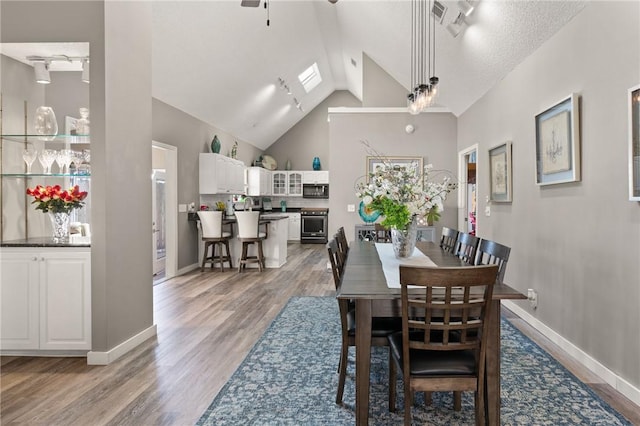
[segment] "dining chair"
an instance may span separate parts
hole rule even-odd
[[[232,236],[232,232],[223,231],[223,211],[197,211],[200,220],[200,224],[202,231],[202,240],[204,243],[204,253],[201,266],[201,271],[204,271],[205,263],[211,263],[212,270],[216,262],[220,264],[220,271],[224,271],[224,263],[229,262],[229,268],[233,268],[229,245],[229,241]],[[207,254],[211,246],[211,257]],[[223,249],[226,249],[226,254],[223,253]],[[216,256],[216,247],[218,253]]]
[[[340,252],[344,260],[346,260],[349,251],[349,247],[344,227],[339,227],[336,234],[338,236],[337,241]]]
[[[375,242],[377,242],[386,243],[391,242],[391,234],[390,230],[386,228],[379,223],[375,223],[374,225],[375,229],[375,233],[374,236]]]
[[[479,244],[480,238],[469,234],[460,232],[458,235],[454,252],[454,255],[460,258],[466,263],[470,265],[475,265],[476,254],[477,248]]]
[[[346,375],[348,352],[348,347],[355,347],[355,312],[353,306],[348,299],[338,299],[341,325],[341,353],[338,366],[339,380],[336,397],[336,404],[342,404]],[[371,346],[388,346],[388,336],[393,333],[401,330],[401,318],[392,318],[372,317]],[[327,243],[327,248],[336,290],[339,289],[342,281],[343,271],[339,264],[339,249],[337,239],[335,238]]]
[[[459,231],[446,227],[442,227],[442,234],[440,242],[440,247],[447,252],[453,254],[455,249]]]
[[[262,240],[267,239],[267,228],[264,232],[260,232],[259,227],[260,212],[256,211],[235,211],[238,229],[238,239],[242,244],[242,249],[238,267],[238,272],[243,271],[248,263],[257,263],[260,273],[265,266]],[[248,256],[249,247],[255,244],[257,247],[257,254],[253,256]]]
[[[475,415],[476,425],[485,424],[485,372],[486,338],[488,334],[488,312],[490,308],[493,290],[498,271],[498,265],[486,265],[467,267],[421,267],[400,265],[402,331],[388,336],[390,348],[389,377],[389,403],[391,411],[395,411],[396,399],[396,379],[397,369],[401,369],[404,391],[404,425],[411,425],[411,410],[414,391],[474,391]],[[414,286],[410,291],[407,286]]]
[[[482,239],[481,240],[477,250],[476,265],[496,264],[499,266],[499,270],[496,283],[501,284],[503,283],[511,248],[490,240]]]

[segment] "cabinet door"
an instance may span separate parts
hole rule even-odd
[[[39,345],[39,281],[38,258],[36,254],[22,253],[8,253],[3,251],[0,257],[0,349],[6,350],[31,349],[38,349]]]
[[[282,172],[274,171],[272,174],[272,195],[276,196],[277,195],[281,196],[286,195],[287,187],[287,172]]]
[[[300,235],[301,231],[300,226],[300,221],[301,221],[299,213],[288,213],[289,219],[289,234],[288,239],[291,241],[300,241]]]
[[[287,173],[287,184],[288,186],[287,191],[287,195],[292,196],[302,196],[302,172],[296,171],[292,171]]]
[[[232,169],[230,175],[232,178],[232,182],[233,182],[230,186],[230,192],[234,194],[242,194],[245,192],[244,183],[244,172],[245,168],[243,163],[234,161],[231,163]]]
[[[262,192],[258,195],[269,195],[272,193],[271,186],[271,173],[269,170],[265,169],[261,169],[260,172],[260,176],[261,180],[260,185],[260,192]]]
[[[91,313],[90,252],[73,252],[67,253],[54,250],[42,253],[39,264],[40,270],[40,349],[77,350],[91,349]]]
[[[303,171],[303,183],[308,184],[329,184],[329,171],[323,171]]]
[[[227,158],[223,156],[219,155],[216,158],[216,175],[217,193],[228,193],[229,191],[228,181],[229,173],[228,175],[229,166]]]
[[[199,194],[218,194],[217,175],[217,166],[218,166],[216,154],[204,153],[199,153]]]

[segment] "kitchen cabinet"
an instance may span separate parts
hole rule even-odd
[[[212,153],[200,153],[199,158],[199,190],[200,194],[240,194],[244,193],[244,171],[245,167],[243,162],[220,154]]]
[[[247,195],[252,196],[256,196],[271,195],[272,193],[271,185],[272,173],[271,171],[261,167],[249,167],[247,170]]]
[[[302,196],[302,171],[272,171],[272,195],[277,196]]]
[[[286,215],[288,216],[288,241],[300,241],[301,231],[301,213],[288,213],[287,211]]]
[[[303,171],[303,184],[329,184],[329,171],[323,170],[321,171]]]
[[[1,351],[22,350],[41,350],[51,350],[70,351],[91,349],[91,275],[90,248],[2,247],[0,259],[0,347]]]

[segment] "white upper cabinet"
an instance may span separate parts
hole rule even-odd
[[[287,195],[292,196],[302,196],[302,190],[303,172],[299,171],[287,171]]]
[[[329,171],[325,170],[319,171],[303,171],[303,184],[329,184]]]
[[[254,196],[271,195],[272,191],[271,186],[272,172],[262,167],[249,167],[247,170],[247,195]]]
[[[244,193],[244,171],[245,167],[243,162],[238,160],[233,159],[220,154],[210,153],[200,153],[199,158],[199,190],[200,194],[239,194]]]
[[[272,195],[277,196],[283,196],[287,195],[287,188],[288,190],[287,181],[287,172],[283,171],[272,171]]]

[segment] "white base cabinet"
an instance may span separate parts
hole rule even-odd
[[[44,350],[67,351],[91,349],[91,289],[90,248],[2,248],[0,254],[0,350]]]
[[[289,241],[300,241],[301,233],[301,213],[285,213],[288,217],[289,238],[288,236]]]

